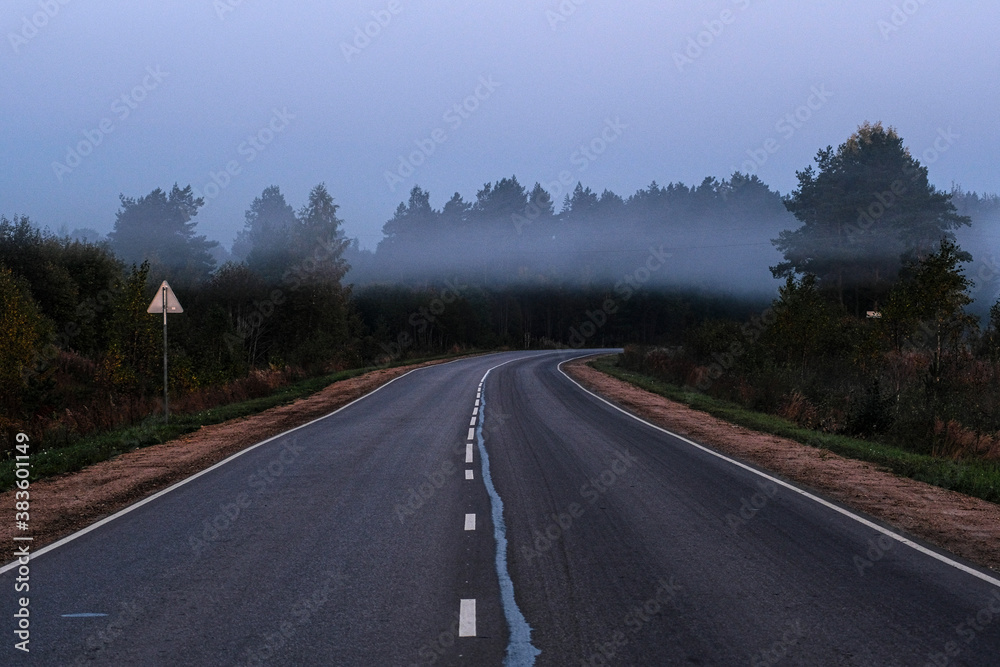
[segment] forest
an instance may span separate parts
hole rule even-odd
[[[169,319],[171,409],[193,411],[266,393],[293,380],[338,370],[390,364],[430,355],[494,349],[624,347],[623,365],[826,431],[889,439],[913,449],[951,456],[999,457],[1000,266],[989,250],[1000,227],[999,197],[936,187],[893,129],[867,123],[838,147],[821,149],[789,195],[775,192],[753,174],[704,179],[699,185],[653,183],[626,197],[577,184],[558,204],[539,182],[528,188],[512,176],[485,183],[472,201],[455,192],[439,210],[431,206],[431,194],[416,185],[384,225],[382,241],[371,251],[346,236],[334,196],[320,183],[297,210],[274,185],[251,202],[230,251],[197,232],[200,198],[179,184],[138,196],[121,196],[112,231],[105,237],[90,229],[53,232],[24,215],[0,218],[0,426],[6,432],[26,431],[47,448],[67,445],[83,435],[141,421],[162,411],[162,321],[145,310],[161,280],[168,280],[186,311]]]

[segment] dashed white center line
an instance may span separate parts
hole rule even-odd
[[[466,446],[466,463],[473,463],[473,444],[469,442]]]
[[[476,514],[465,514],[465,523],[464,527],[465,531],[474,531],[476,528]]]
[[[465,471],[465,479],[468,480],[473,480],[474,478],[474,474],[473,470],[469,469]]]
[[[461,599],[460,604],[459,637],[476,637],[476,599]]]
[[[473,414],[474,417],[478,415],[478,411],[479,411],[478,407],[475,407],[472,414]]]
[[[471,441],[472,440],[474,440],[475,436],[475,429],[470,427],[467,439]]]

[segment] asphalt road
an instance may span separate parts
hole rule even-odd
[[[580,353],[501,353],[414,371],[327,418],[279,436],[30,561],[30,593],[15,593],[17,568],[0,575],[2,665],[501,665],[508,654],[538,665],[1000,665],[1000,587],[989,576],[932,549],[899,541],[871,522],[641,422],[582,390],[560,372],[557,363]],[[30,595],[30,654],[15,650],[17,598]]]

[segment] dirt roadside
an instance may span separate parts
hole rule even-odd
[[[715,450],[767,470],[831,499],[892,525],[900,532],[939,546],[971,562],[1000,571],[1000,505],[995,504],[906,478],[901,478],[872,464],[847,458],[790,440],[741,427],[643,390],[587,366],[585,360],[576,360],[563,367],[572,377],[589,389],[646,420]]]
[[[32,551],[36,551],[121,509],[208,467],[253,444],[327,414],[413,369],[446,362],[442,360],[388,369],[382,369],[335,383],[312,395],[258,414],[204,427],[178,439],[136,450],[78,471],[34,482],[30,486]],[[14,558],[14,525],[0,521],[0,564],[6,564]],[[14,490],[0,494],[0,507],[14,508]]]

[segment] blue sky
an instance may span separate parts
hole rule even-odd
[[[515,174],[525,185],[558,183],[560,177],[626,196],[653,181],[698,183],[706,176],[726,177],[735,169],[757,173],[769,185],[787,193],[820,147],[840,144],[865,119],[894,125],[916,156],[928,163],[933,184],[998,192],[997,73],[1000,69],[996,7],[983,2],[849,0],[835,3],[747,0],[678,3],[575,0],[509,3],[384,1],[279,3],[260,0],[183,0],[151,6],[121,1],[15,0],[0,17],[0,110],[3,115],[0,214],[26,214],[41,226],[111,230],[120,193],[138,197],[156,188],[190,184],[208,199],[198,218],[200,231],[229,246],[252,199],[271,183],[281,187],[292,206],[301,206],[311,186],[324,181],[340,206],[346,232],[370,248],[379,240],[381,226],[415,183],[430,191],[432,204],[439,207],[456,191],[471,200],[484,182]]]

